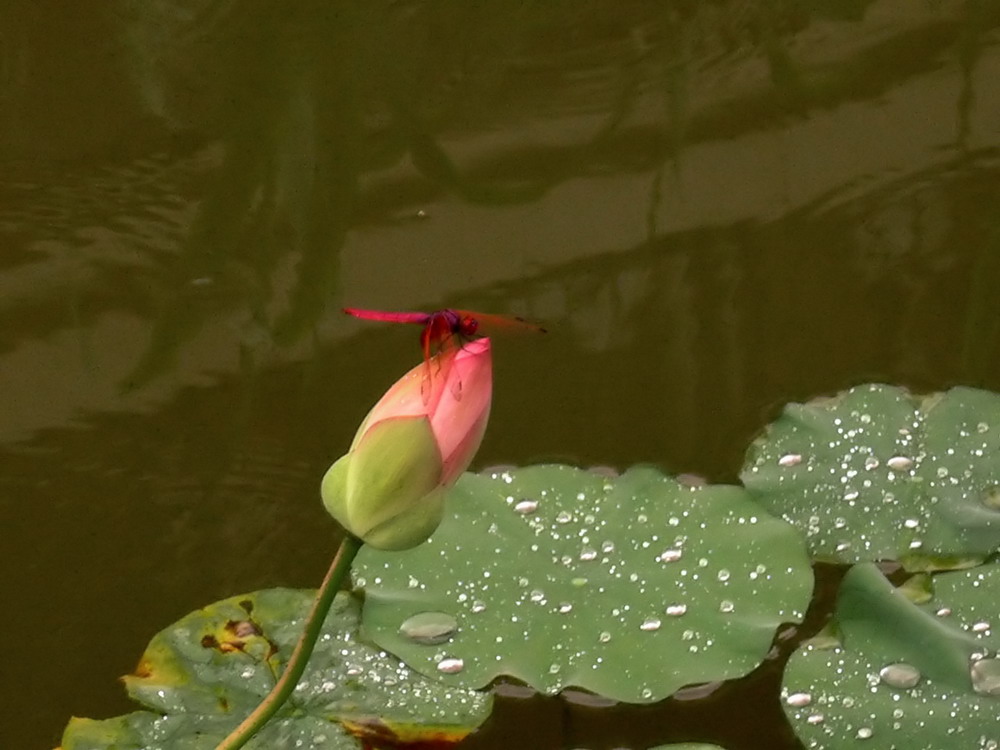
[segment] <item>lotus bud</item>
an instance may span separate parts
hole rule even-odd
[[[484,436],[492,399],[492,367],[490,339],[484,337],[445,351],[409,371],[386,392],[362,422],[347,454],[335,462],[322,479],[321,494],[326,510],[349,532],[374,548],[400,550],[415,547],[430,537],[443,518],[446,493],[471,462]]]

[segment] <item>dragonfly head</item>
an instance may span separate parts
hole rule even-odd
[[[475,335],[479,326],[479,322],[473,317],[469,315],[465,315],[460,319],[458,327],[458,333],[465,337],[470,337]]]

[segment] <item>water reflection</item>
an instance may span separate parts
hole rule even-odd
[[[498,341],[497,404],[482,458],[487,463],[550,457],[616,466],[643,460],[717,479],[734,477],[746,441],[781,403],[879,378],[931,389],[959,382],[1000,390],[1000,329],[991,299],[998,279],[999,6],[985,0],[917,6],[894,1],[527,3],[403,2],[274,4],[188,1],[114,5],[115,13],[15,3],[0,34],[0,298],[8,317],[0,336],[2,565],[23,573],[0,586],[17,617],[7,638],[41,648],[53,673],[24,648],[10,667],[20,690],[10,713],[41,719],[0,726],[0,746],[51,745],[69,713],[102,716],[127,710],[116,683],[157,627],[216,597],[269,584],[311,585],[323,569],[335,532],[322,515],[315,486],[385,382],[419,356],[410,331],[361,329],[335,312],[344,302],[392,309],[455,306],[528,315],[553,329],[546,342]],[[643,741],[591,726],[610,743]]]

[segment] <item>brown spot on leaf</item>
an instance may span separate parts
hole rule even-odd
[[[449,750],[454,747],[470,733],[468,729],[456,727],[434,727],[402,724],[391,726],[374,717],[351,720],[342,720],[341,724],[347,731],[360,740],[365,750]]]
[[[137,666],[132,676],[143,679],[151,677],[153,673],[152,665],[146,660],[142,659]]]

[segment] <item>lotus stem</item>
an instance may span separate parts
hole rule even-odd
[[[348,533],[344,538],[318,590],[301,635],[280,676],[271,691],[251,713],[217,746],[217,750],[235,750],[244,746],[282,706],[294,690],[306,667],[333,601],[355,557],[364,542]]]

